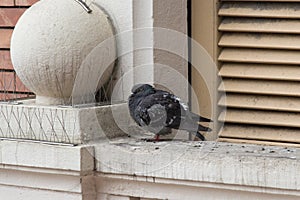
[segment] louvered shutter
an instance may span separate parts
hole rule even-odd
[[[222,0],[218,14],[221,20],[218,29],[220,33],[220,39],[218,44],[220,48],[219,63],[220,61],[220,70],[219,75],[223,78],[224,87],[220,86],[218,89],[221,95],[218,105],[224,110],[219,115],[219,120],[224,122],[224,129],[220,131],[219,136],[221,141],[240,142],[248,142],[272,144],[284,143],[286,145],[294,145],[299,146],[300,142],[300,1],[230,1]]]

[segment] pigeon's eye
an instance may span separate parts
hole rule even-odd
[[[142,90],[143,89],[139,88],[137,89],[136,89],[134,93],[138,93],[142,91]]]

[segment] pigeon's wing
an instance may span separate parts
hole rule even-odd
[[[168,124],[167,128],[168,127],[176,129],[181,129],[196,133],[197,137],[199,133],[199,131],[211,131],[211,129],[202,125],[198,123],[201,122],[211,122],[211,120],[207,118],[205,118],[194,113],[190,112],[188,106],[178,97],[174,95],[164,91],[161,91],[161,93],[165,99],[168,99],[168,106],[167,110],[168,116],[167,120]]]
[[[208,118],[206,118],[204,117],[199,115],[192,112],[189,112],[190,117],[196,121],[201,122],[212,122],[214,121]]]
[[[204,137],[198,131],[210,131],[210,129],[199,124],[198,124],[200,116],[196,115],[197,114],[192,115],[187,106],[176,96],[172,94],[165,91],[160,90],[156,90],[156,92],[152,94],[143,96],[142,94],[140,99],[133,98],[130,108],[131,113],[133,113],[133,118],[139,125],[156,134],[163,134],[162,131],[167,128],[169,134],[171,128],[176,129],[180,129],[190,131],[203,140]]]
[[[189,108],[185,102],[180,99],[180,98],[175,95],[165,91],[161,90],[157,90],[156,94],[162,95],[165,99],[166,98],[175,105],[180,107],[181,110],[185,111],[189,110]]]
[[[155,104],[148,108],[147,110],[150,120],[151,127],[152,126],[164,126],[167,124],[165,123],[167,119],[167,114],[166,110],[164,106],[160,104]]]
[[[166,121],[166,112],[164,106],[155,101],[158,98],[151,96],[153,95],[142,96],[137,98],[133,95],[132,94],[129,98],[129,110],[132,117],[139,126],[149,126],[150,124],[157,125],[162,125],[164,124],[162,123]]]
[[[149,115],[147,111],[147,108],[142,106],[143,105],[138,105],[134,111],[134,119],[138,124],[140,126],[146,126],[151,123],[149,122],[151,121]]]
[[[182,117],[183,116],[185,115],[185,110],[183,106],[186,106],[184,105],[182,106],[179,100],[179,98],[172,94],[165,91],[157,90],[157,92],[156,93],[152,95],[152,97],[156,103],[157,102],[160,105],[165,109],[166,116],[165,121],[165,126],[171,128],[178,128],[180,125]]]
[[[159,91],[155,93],[147,96],[142,99],[137,107],[136,107],[134,116],[138,119],[137,122],[141,125],[145,125],[149,126],[150,124],[153,126],[168,126],[175,123],[176,121],[179,125],[180,123],[181,107],[178,101],[174,98],[172,94],[163,91]]]
[[[153,102],[153,97],[149,96],[147,96],[139,103],[134,112],[134,119],[139,125],[143,127],[147,130],[156,134],[166,134],[170,132],[170,130],[166,131],[164,131],[166,127],[166,123],[167,114],[164,106],[154,101]]]
[[[211,119],[203,117],[194,113],[190,111],[189,112],[189,108],[188,105],[184,102],[178,97],[172,94],[169,94],[169,98],[174,99],[174,100],[179,102],[181,109],[181,114],[182,112],[181,116],[183,117],[187,117],[188,116],[195,120],[195,121],[200,122],[214,122]]]

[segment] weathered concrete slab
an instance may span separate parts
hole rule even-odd
[[[253,186],[267,188],[274,188],[292,190],[300,190],[300,153],[298,148],[291,148],[251,145],[209,142],[181,142],[177,141],[153,143],[124,139],[108,143],[101,143],[95,146],[95,157],[97,161],[97,171],[102,173],[131,175],[152,178],[164,178],[176,180],[195,181],[212,183],[231,184],[245,186]]]

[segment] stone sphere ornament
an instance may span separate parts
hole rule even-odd
[[[114,35],[114,30],[112,24],[107,15],[100,7],[88,0],[86,2],[92,12],[87,12],[78,1],[72,0],[43,0],[35,4],[24,13],[19,20],[13,32],[11,43],[11,57],[13,65],[17,74],[26,87],[36,94],[36,103],[48,105],[64,104],[72,102],[72,95],[75,82],[78,78],[78,72],[83,73],[82,78],[88,79],[88,81],[80,81],[81,86],[77,88],[76,94],[82,96],[91,95],[94,91],[100,87],[110,78],[114,65],[113,61],[116,56],[116,47],[115,40],[111,39]],[[110,38],[110,42],[106,42],[106,46],[101,46],[101,44]],[[94,86],[86,85],[84,83],[88,83]],[[97,47],[99,51],[96,51]]]

